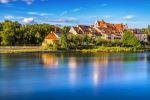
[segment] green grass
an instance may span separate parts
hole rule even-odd
[[[45,51],[39,46],[0,46],[0,53],[25,53],[28,52],[26,53],[31,52],[36,52]]]
[[[46,50],[39,46],[0,46],[0,53],[27,53],[32,52],[30,53],[35,52],[46,52],[44,51],[49,52],[53,51],[57,52],[57,50]],[[103,52],[107,53],[112,52],[143,52],[144,50],[145,49],[138,50],[140,49],[136,49],[129,47],[109,47],[99,46],[101,47],[97,47],[94,49],[88,49],[76,50],[72,50],[72,52],[76,52],[87,53],[92,53]],[[70,52],[68,51],[70,50],[66,51],[66,52]],[[61,51],[60,49],[59,52]]]
[[[91,53],[104,52],[143,52],[144,50],[135,49],[130,47],[107,47],[101,46],[99,47],[98,47],[94,49],[85,49],[81,50],[81,52],[86,53],[90,52]]]

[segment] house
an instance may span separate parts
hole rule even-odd
[[[103,20],[101,21],[96,21],[94,25],[94,29],[98,31],[98,33],[99,31],[102,36],[102,39],[108,40],[121,39],[122,37],[123,32],[126,28],[127,30],[127,25],[121,24],[117,24],[107,23]]]
[[[148,42],[148,35],[145,33],[141,31],[143,30],[137,29],[132,29],[131,31],[133,32],[138,39],[139,40],[142,42]]]
[[[93,27],[85,25],[76,25],[78,26],[71,27],[70,31],[68,32],[75,35],[87,35],[92,36],[97,32]]]
[[[44,46],[48,44],[50,45],[57,44],[58,44],[60,39],[61,33],[58,33],[52,32],[48,34],[45,38],[43,44],[42,42],[42,46]]]

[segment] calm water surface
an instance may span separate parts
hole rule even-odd
[[[24,53],[22,54],[0,54],[0,100],[40,100],[38,99],[45,100],[104,100],[150,100],[150,53],[145,53],[123,54],[120,53],[116,54],[72,54],[70,53],[66,54],[56,53],[52,54],[48,53]]]

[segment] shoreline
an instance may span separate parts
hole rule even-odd
[[[145,52],[146,50],[149,51],[149,48],[148,50],[146,49],[135,49],[128,47],[104,47],[102,46],[97,48],[91,49],[74,50],[45,50],[41,48],[43,47],[39,46],[0,46],[0,54],[5,54],[20,53],[39,53],[37,52],[44,53],[130,53],[141,52]]]

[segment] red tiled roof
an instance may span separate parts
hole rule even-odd
[[[124,31],[125,27],[125,25],[121,24],[115,24],[107,23],[103,20],[101,21],[97,21],[99,27],[97,28],[103,32],[101,33],[110,34],[119,35],[120,33]]]
[[[97,21],[98,25],[98,26],[102,27],[106,26],[106,22],[103,20],[101,21]]]
[[[49,33],[45,38],[45,39],[58,40],[58,36],[53,32]]]

